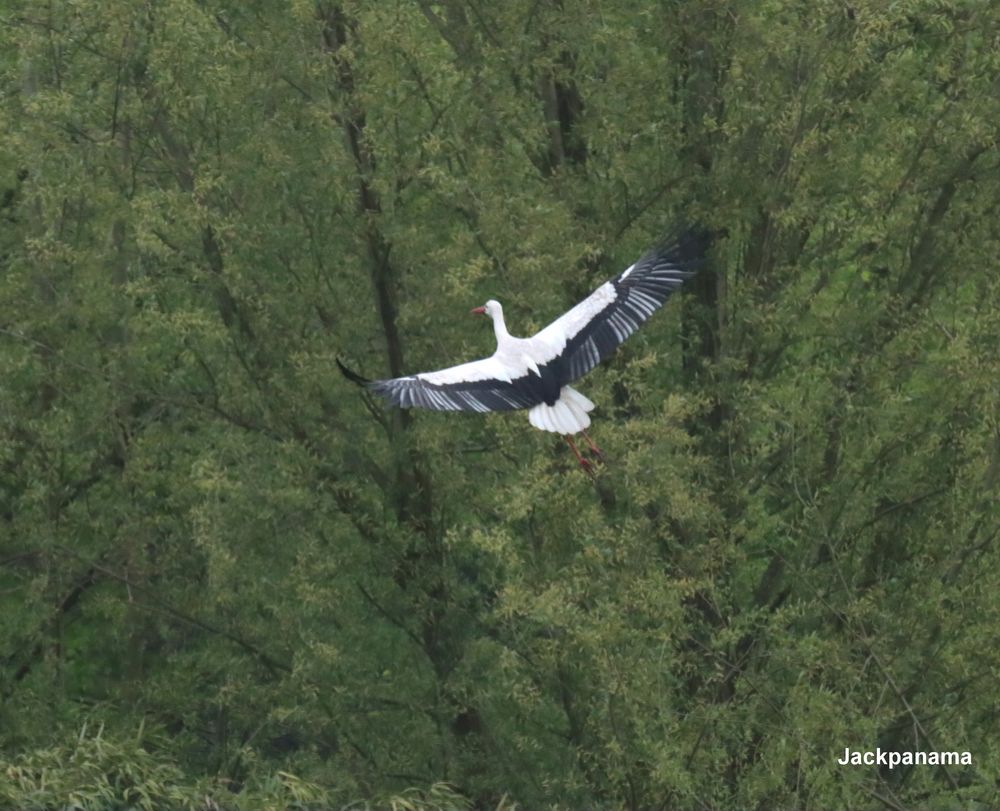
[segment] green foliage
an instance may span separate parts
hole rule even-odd
[[[0,786],[0,800],[8,807],[22,809],[71,809],[78,811],[117,809],[216,811],[223,808],[238,811],[272,811],[329,807],[331,791],[281,770],[271,775],[255,774],[247,785],[233,786],[216,779],[185,780],[182,770],[166,754],[166,740],[161,737],[152,748],[149,734],[132,739],[111,739],[102,728],[91,734],[85,725],[75,741],[25,753],[11,761],[0,760],[0,771],[6,778]],[[391,811],[466,811],[469,803],[448,784],[436,783],[424,790],[411,789],[367,803],[352,804],[352,808],[376,808]],[[510,808],[501,803],[497,811]]]
[[[150,753],[148,741],[113,739],[101,729],[91,734],[85,726],[75,741],[25,753],[13,761],[0,762],[6,781],[0,788],[0,799],[7,807],[26,809],[146,809],[204,809],[208,811],[222,807],[244,809],[286,809],[316,807],[325,800],[326,793],[318,787],[282,771],[266,779],[255,778],[255,785],[243,788],[237,793],[216,781],[206,779],[185,785],[183,772],[166,754],[163,740]]]
[[[509,2],[129,2],[6,2],[0,12],[0,767],[4,804],[40,807],[219,807],[562,808],[995,808],[1000,620],[997,497],[1000,486],[1000,255],[998,150],[1000,10],[988,2]],[[373,407],[335,369],[341,355],[374,377],[433,368],[491,352],[492,333],[463,315],[489,297],[502,298],[513,333],[529,334],[630,262],[670,224],[686,218],[720,230],[707,271],[581,386],[598,405],[594,430],[610,461],[592,483],[556,438],[531,430],[522,415],[390,414]],[[844,748],[972,751],[974,766],[884,770],[837,766]]]

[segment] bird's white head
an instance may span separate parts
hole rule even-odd
[[[483,306],[473,308],[470,312],[474,314],[480,314],[488,316],[493,319],[502,314],[502,308],[499,302],[491,299],[486,302]]]

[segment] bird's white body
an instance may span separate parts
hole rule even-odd
[[[586,429],[591,423],[589,413],[596,405],[567,384],[587,373],[652,315],[689,276],[702,260],[707,243],[707,235],[691,231],[675,243],[659,246],[613,279],[599,286],[592,294],[529,339],[511,336],[506,326],[501,305],[495,299],[473,310],[491,317],[497,341],[496,351],[489,357],[445,369],[387,380],[367,381],[345,370],[350,376],[376,390],[396,406],[440,410],[493,411],[527,409],[530,423],[539,429],[569,436]]]
[[[567,341],[566,328],[562,323],[572,311],[530,338],[521,338],[510,335],[505,323],[502,306],[496,300],[490,300],[483,308],[485,314],[492,319],[498,347],[491,357],[434,372],[420,374],[416,377],[433,384],[448,385],[463,381],[496,380],[509,383],[532,374],[540,376],[542,368],[561,352]],[[555,402],[551,404],[543,402],[531,407],[528,413],[530,423],[538,429],[563,434],[574,434],[586,429],[592,423],[588,414],[595,406],[593,402],[569,386],[562,386]]]

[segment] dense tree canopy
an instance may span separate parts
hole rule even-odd
[[[424,808],[830,809],[987,808],[998,806],[1000,383],[1000,7],[985,0],[687,2],[482,0],[73,0],[4,0],[0,24],[0,805],[45,807],[317,807],[361,800]],[[338,355],[375,377],[436,368],[492,352],[492,331],[465,313],[491,296],[503,300],[512,332],[528,335],[630,262],[669,226],[687,220],[719,231],[706,271],[580,387],[597,403],[595,434],[610,459],[591,482],[557,438],[532,430],[522,416],[384,412],[336,372]],[[972,752],[972,766],[841,767],[843,749]]]

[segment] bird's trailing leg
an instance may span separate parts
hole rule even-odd
[[[574,453],[582,468],[589,474],[593,475],[592,464],[581,455],[571,436],[567,434],[564,437]]]
[[[605,461],[605,455],[601,449],[591,438],[585,430],[582,433],[595,457],[601,461]]]

